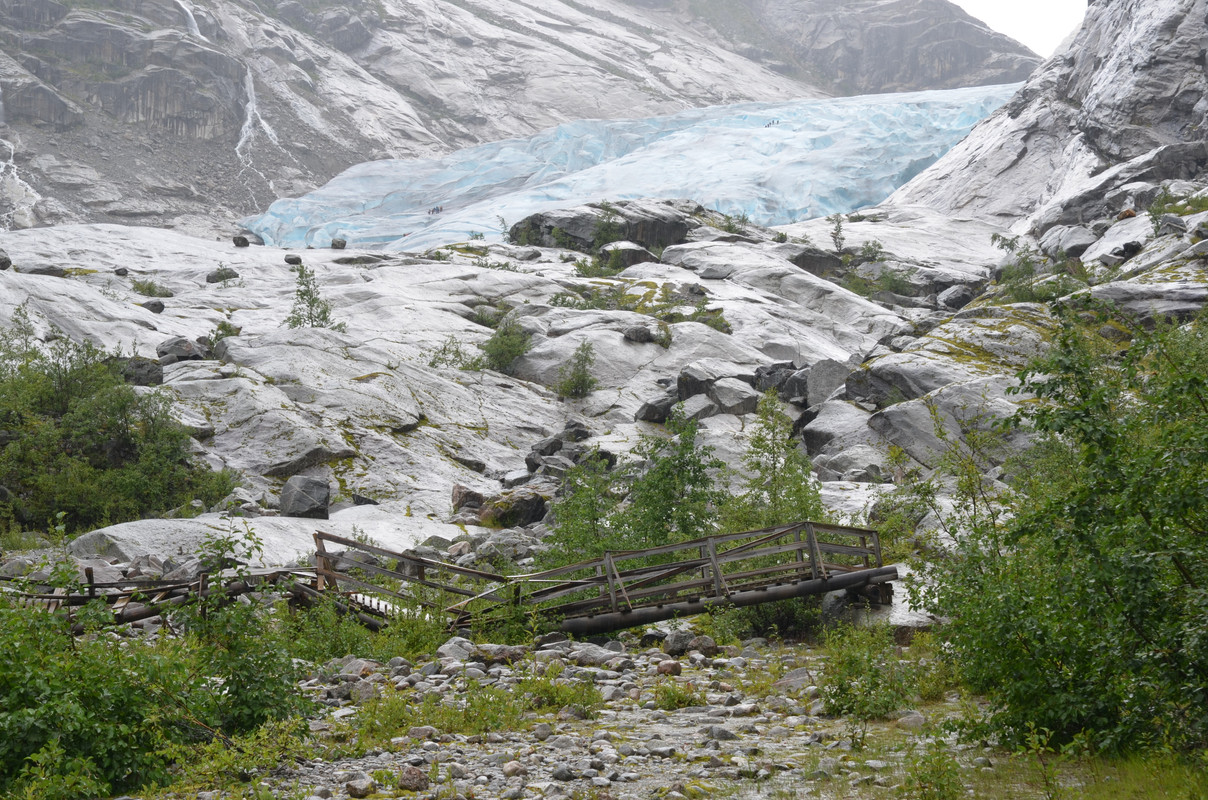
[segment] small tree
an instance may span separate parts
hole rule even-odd
[[[832,225],[832,229],[830,235],[836,251],[841,251],[845,243],[845,238],[843,233],[844,219],[842,214],[834,213],[826,218]]]
[[[649,547],[706,536],[714,531],[718,508],[726,494],[715,486],[714,473],[725,468],[724,462],[714,457],[712,448],[696,444],[697,422],[684,417],[682,408],[676,406],[666,424],[671,437],[643,436],[634,452],[649,466],[632,480],[628,505],[618,516],[617,525],[623,532],[626,547],[637,548]]]
[[[774,390],[770,390],[759,401],[756,421],[743,462],[748,475],[741,493],[727,502],[722,510],[722,528],[732,531],[751,530],[790,522],[819,519],[824,514],[818,482],[812,474],[811,463],[792,437],[792,424]]]
[[[321,296],[315,274],[302,263],[294,267],[296,274],[296,286],[294,303],[291,312],[284,322],[286,326],[292,328],[308,327],[327,328],[341,332],[347,329],[343,322],[333,322],[331,302]]]
[[[594,362],[594,350],[592,344],[585,340],[575,350],[570,361],[559,369],[559,379],[556,389],[560,397],[577,398],[586,397],[596,386],[599,382],[591,375],[590,370]]]

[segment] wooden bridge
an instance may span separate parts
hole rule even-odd
[[[493,624],[532,614],[566,634],[592,635],[699,613],[712,608],[747,606],[841,590],[867,593],[875,602],[889,602],[897,568],[883,564],[878,534],[871,530],[808,521],[754,531],[721,535],[636,551],[608,552],[598,558],[537,573],[506,576],[396,552],[322,532],[315,534],[319,591],[338,589],[364,614],[387,621],[401,603],[412,607],[418,599],[429,612],[447,614],[451,628]],[[404,592],[406,583],[421,588]],[[328,551],[329,543],[343,552]],[[383,580],[397,588],[382,588]]]
[[[247,569],[204,574],[194,581],[128,580],[115,583],[94,583],[90,569],[77,591],[19,585],[17,581],[0,581],[0,592],[20,603],[74,616],[74,610],[100,598],[110,608],[113,624],[125,624],[166,614],[202,596],[226,603],[241,594],[268,589],[308,603],[325,596],[366,625],[377,630],[409,613],[444,616],[451,630],[534,618],[541,625],[579,636],[599,634],[724,607],[739,607],[842,590],[865,593],[875,602],[889,602],[897,569],[883,564],[878,534],[871,530],[808,521],[754,531],[720,535],[636,551],[608,552],[594,559],[541,572],[507,576],[430,559],[323,532],[315,533],[316,563],[314,570],[282,569]]]

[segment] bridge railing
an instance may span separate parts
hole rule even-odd
[[[612,615],[620,622],[623,616],[645,608],[650,619],[671,613],[701,611],[694,604],[724,604],[729,598],[742,605],[830,590],[860,584],[860,580],[835,580],[842,576],[868,575],[866,583],[882,583],[897,577],[893,569],[872,575],[884,565],[877,531],[808,521],[745,532],[719,535],[632,551],[607,552],[593,559],[540,572],[507,576],[433,560],[322,532],[315,533],[317,589],[334,588],[356,595],[359,606],[369,613],[385,617],[397,611],[400,602],[448,615],[452,627],[514,619],[519,614],[535,614],[562,622],[564,629],[575,629],[565,621]],[[342,548],[341,552],[328,551],[328,544]]]

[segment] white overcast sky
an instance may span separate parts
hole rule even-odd
[[[1087,0],[950,0],[971,15],[984,21],[989,27],[1006,34],[1026,45],[1046,59],[1052,54],[1064,38],[1079,25],[1087,9]]]

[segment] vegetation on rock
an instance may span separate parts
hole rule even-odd
[[[161,392],[139,393],[124,383],[114,357],[88,342],[76,343],[61,334],[46,346],[35,340],[33,327],[24,309],[18,308],[11,326],[0,331],[0,488],[0,514],[9,524],[42,525],[59,518],[69,532],[160,514],[198,498],[209,506],[228,494],[233,484],[232,475],[213,472],[190,462],[188,433],[169,415],[169,399]]]
[[[292,268],[296,274],[295,299],[290,313],[283,324],[291,328],[311,327],[318,328],[329,328],[336,331],[342,332],[347,328],[344,322],[335,322],[332,316],[332,306],[330,301],[322,297],[315,273],[303,264],[298,264]]]

